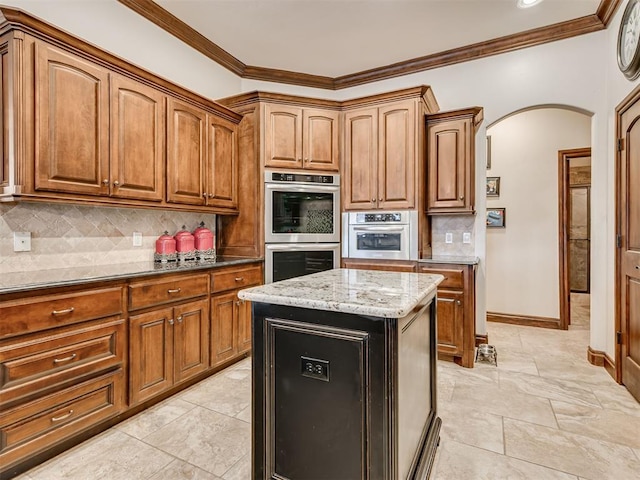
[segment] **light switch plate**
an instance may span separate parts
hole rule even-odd
[[[446,234],[445,232],[445,243],[448,244],[452,244],[453,242],[453,237],[451,232],[447,232]]]
[[[31,232],[14,232],[14,252],[24,252],[31,251]]]
[[[133,232],[133,246],[142,246],[142,233],[140,232]]]
[[[463,243],[466,244],[470,244],[471,242],[471,233],[469,232],[463,232]]]

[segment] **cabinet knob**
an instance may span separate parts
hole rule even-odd
[[[117,180],[113,182],[113,186],[115,187],[119,187],[120,185],[119,180],[118,182]]]
[[[374,199],[373,197],[371,200],[372,203],[375,203],[376,201],[375,197]]]
[[[203,195],[204,198],[206,199],[208,195],[208,193],[206,192],[204,192]]]
[[[208,194],[208,198],[213,198],[214,196],[214,194],[210,193]]]
[[[180,315],[175,319],[179,322],[177,323],[182,323],[183,319],[182,315]]]
[[[240,306],[241,302],[242,301],[238,300],[235,302],[236,306]]]
[[[462,303],[460,300],[457,300],[456,303],[459,307]]]
[[[168,319],[169,326],[170,325],[174,325],[174,319]]]
[[[102,184],[106,186],[110,185],[109,184],[109,180],[107,179],[103,179]]]
[[[462,201],[464,200],[464,196],[462,195],[458,198]]]
[[[309,159],[307,158],[304,159],[305,162],[309,162]]]
[[[383,200],[383,198],[381,197],[377,200],[380,202],[384,201]]]

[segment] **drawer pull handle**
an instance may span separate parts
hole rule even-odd
[[[179,293],[181,290],[181,288],[177,288],[175,289],[169,289],[166,291],[170,294]]]
[[[235,281],[237,282],[241,282],[245,279],[242,277],[235,277]]]
[[[57,358],[53,360],[53,363],[56,364],[66,362],[74,359],[77,355],[78,354],[74,353],[69,356],[64,358]]]
[[[72,410],[71,408],[67,413],[58,417],[52,417],[51,420],[53,422],[57,422],[66,419],[71,416],[74,412],[73,408]]]
[[[73,307],[69,307],[71,308],[68,308],[60,310],[54,310],[52,311],[52,315],[59,315],[66,314],[74,312],[75,308]]]

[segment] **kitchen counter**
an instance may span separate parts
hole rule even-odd
[[[405,316],[428,295],[436,291],[437,285],[445,278],[441,275],[347,269],[335,269],[242,290],[239,294],[239,298],[251,301],[312,309],[389,318],[400,318]]]
[[[455,256],[444,255],[440,256],[434,256],[431,258],[427,258],[418,260],[418,263],[426,263],[447,264],[470,265],[477,265],[479,262],[479,258],[475,256]]]
[[[134,263],[72,267],[60,269],[41,270],[3,274],[0,278],[0,294],[23,292],[44,288],[67,286],[137,277],[160,274],[194,271],[262,261],[262,259],[239,257],[219,257],[214,261],[192,262],[180,263],[176,262],[168,263],[158,263],[151,261],[138,262]]]

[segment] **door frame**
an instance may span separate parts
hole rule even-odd
[[[570,159],[591,156],[591,147],[584,148],[562,150],[558,151],[558,168],[559,228],[558,232],[559,248],[559,271],[560,329],[567,330],[570,323],[571,316],[569,274],[569,230],[568,232],[570,214],[569,209],[570,202],[569,198],[570,194],[569,175]]]

